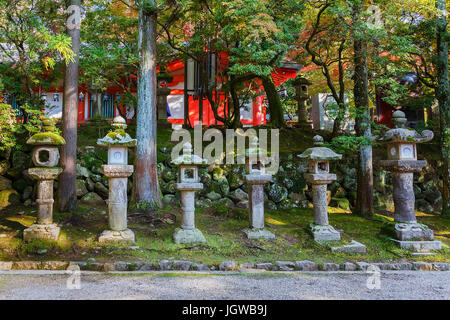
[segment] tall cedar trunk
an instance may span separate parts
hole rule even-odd
[[[156,11],[156,7],[145,6],[140,8],[139,19],[139,40],[138,40],[140,60],[138,86],[137,126],[136,131],[137,142],[135,162],[135,195],[134,200],[138,203],[146,203],[152,205],[161,206],[161,201],[157,173],[157,162],[156,139],[157,118],[156,110],[157,104],[156,91],[157,87],[156,76],[156,22],[157,16]],[[148,5],[152,1],[145,1]]]
[[[367,55],[367,42],[354,32],[354,63],[355,67],[354,80],[354,92],[355,106],[358,111],[356,118],[356,132],[357,136],[371,137],[371,129],[369,121],[369,107],[368,84]],[[356,213],[361,216],[370,216],[374,214],[373,203],[373,177],[372,154],[372,146],[360,146],[359,152],[357,176],[357,186]],[[356,0],[354,4],[353,11],[354,26],[358,27],[363,7],[363,1]]]
[[[67,31],[72,43],[72,49],[74,53],[74,61],[67,64],[65,72],[64,84],[63,103],[62,126],[63,136],[66,141],[66,145],[62,147],[61,160],[61,164],[63,171],[59,178],[58,197],[59,210],[62,212],[77,211],[76,178],[76,164],[77,142],[77,128],[78,106],[78,79],[80,40],[80,30],[79,26],[73,27],[73,21],[68,21],[68,26],[71,25],[71,28],[67,27]],[[80,7],[80,0],[70,0],[69,6],[74,5]],[[72,11],[67,13],[71,15]]]
[[[446,0],[436,0],[436,7],[440,12],[437,18],[437,53],[438,57],[437,62],[437,86],[436,95],[439,104],[440,120],[440,152],[442,163],[441,171],[443,180],[442,199],[442,215],[446,217],[450,217],[449,175],[450,147],[449,148],[450,140],[450,131],[448,127],[450,122],[449,115],[449,105],[448,100],[449,90],[448,67],[448,57],[447,26],[446,16],[442,14],[446,9]]]
[[[284,126],[284,122],[282,108],[280,98],[274,82],[271,76],[261,78],[263,86],[267,96],[269,107],[270,117],[270,121],[272,126],[278,128]]]

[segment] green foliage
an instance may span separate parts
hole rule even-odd
[[[324,144],[329,147],[335,151],[335,152],[343,154],[348,153],[354,153],[359,151],[360,146],[368,145],[372,145],[372,141],[366,137],[362,136],[356,136],[354,135],[346,136],[338,136],[333,138],[329,143]]]
[[[43,106],[38,91],[32,90],[37,87],[49,88],[62,74],[58,67],[65,62],[73,61],[73,54],[69,37],[63,33],[56,32],[64,25],[65,17],[59,10],[55,10],[55,3],[51,1],[39,0],[28,1],[20,0],[0,0],[0,52],[0,57],[3,62],[0,66],[0,89],[15,95],[17,100],[22,104],[29,104],[35,106]]]
[[[0,151],[8,151],[8,153],[12,150],[18,149],[16,150],[22,149],[27,139],[32,135],[41,131],[43,113],[40,111],[33,108],[28,105],[22,106],[21,108],[28,116],[26,122],[18,119],[16,113],[9,104],[0,104]]]

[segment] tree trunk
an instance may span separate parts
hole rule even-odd
[[[439,11],[437,19],[437,85],[436,96],[439,104],[440,120],[440,152],[442,164],[441,169],[443,181],[442,198],[442,216],[450,218],[450,206],[449,183],[450,138],[449,121],[449,105],[448,100],[449,90],[448,67],[448,59],[447,24],[446,17],[444,13],[446,9],[446,0],[436,0],[436,7]]]
[[[134,201],[137,203],[144,203],[154,206],[160,206],[161,202],[160,195],[157,172],[157,158],[156,141],[157,115],[156,111],[157,103],[156,91],[157,87],[156,76],[156,21],[157,17],[156,10],[156,6],[153,1],[146,0],[140,9],[139,16],[139,41],[138,39],[140,61],[138,83],[138,94],[137,121],[136,135],[137,141],[135,164],[135,194]]]
[[[70,0],[68,8],[67,31],[72,43],[72,49],[74,53],[74,61],[69,63],[66,67],[64,82],[63,104],[62,125],[63,123],[62,133],[67,145],[62,147],[61,159],[61,164],[63,171],[59,178],[58,197],[59,210],[62,212],[73,212],[77,210],[76,179],[77,132],[78,104],[78,79],[80,40],[80,0]]]
[[[346,106],[344,102],[335,102],[339,104],[338,105],[337,115],[335,119],[334,118],[332,134],[331,136],[334,137],[332,138],[336,137],[342,133],[342,123],[345,116],[345,114],[347,110]]]
[[[369,121],[370,114],[369,107],[368,84],[367,55],[367,42],[354,31],[354,63],[355,67],[354,80],[354,92],[355,106],[357,110],[356,121],[356,132],[357,136],[371,137],[371,129]],[[364,217],[368,217],[372,216],[374,212],[373,205],[373,177],[372,154],[372,146],[360,146],[359,152],[357,176],[357,185],[356,214]],[[359,24],[363,7],[363,1],[356,0],[354,4],[353,11],[354,26],[357,27]]]
[[[282,108],[280,98],[274,82],[271,76],[261,78],[263,86],[267,96],[269,106],[270,120],[272,126],[278,128],[284,126],[284,122]]]

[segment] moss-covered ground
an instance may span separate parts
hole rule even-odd
[[[55,220],[61,227],[62,233],[59,241],[34,241],[27,243],[22,242],[22,231],[36,220],[36,211],[30,208],[14,207],[5,210],[0,219],[0,232],[7,236],[0,238],[0,260],[62,260],[81,261],[92,257],[101,262],[124,260],[154,262],[163,259],[174,258],[209,264],[219,264],[225,260],[234,260],[238,262],[272,262],[278,260],[287,260],[291,261],[307,259],[317,262],[372,261],[401,261],[410,260],[450,262],[450,221],[439,217],[417,212],[419,222],[427,224],[434,230],[436,239],[441,240],[445,247],[434,256],[413,256],[407,251],[398,249],[390,239],[393,218],[390,212],[379,213],[369,220],[355,216],[341,209],[329,208],[330,222],[335,228],[344,230],[342,245],[353,239],[367,245],[368,255],[332,253],[327,245],[320,245],[314,242],[307,228],[313,217],[313,209],[295,209],[271,211],[266,212],[266,228],[275,233],[277,238],[270,240],[247,240],[241,230],[248,225],[248,211],[217,206],[210,208],[198,208],[196,217],[197,227],[204,233],[208,244],[200,245],[176,245],[171,236],[180,223],[180,208],[167,208],[157,213],[158,219],[151,220],[144,214],[129,214],[129,227],[135,231],[137,240],[136,246],[132,249],[117,245],[101,245],[96,241],[98,236],[107,226],[107,207],[89,208],[80,206],[78,212],[70,214],[55,213]]]
[[[353,215],[348,211],[329,207],[330,222],[335,228],[345,230],[341,244],[346,244],[352,239],[365,244],[369,250],[367,255],[332,253],[327,245],[320,245],[314,242],[307,228],[313,220],[313,209],[266,210],[266,227],[277,236],[272,240],[247,240],[241,230],[248,226],[248,210],[218,206],[207,208],[197,208],[196,225],[204,234],[207,240],[206,245],[177,245],[172,240],[172,235],[176,227],[180,226],[180,208],[176,207],[163,209],[157,212],[158,219],[151,219],[143,213],[134,214],[133,210],[129,209],[129,227],[135,231],[137,240],[136,246],[132,249],[115,245],[100,245],[97,241],[98,235],[108,226],[107,207],[87,207],[80,204],[77,213],[54,213],[54,219],[61,227],[62,233],[59,241],[33,241],[27,244],[22,241],[23,230],[36,220],[36,209],[16,205],[0,211],[0,260],[85,260],[92,257],[101,262],[122,260],[131,261],[139,260],[149,262],[170,258],[185,259],[199,263],[218,264],[225,260],[234,260],[238,262],[272,262],[276,260],[288,260],[292,261],[307,259],[317,262],[370,261],[390,261],[413,260],[450,262],[450,220],[434,215],[417,212],[418,221],[427,225],[434,231],[436,239],[441,240],[444,248],[437,255],[427,256],[413,256],[407,251],[398,249],[391,240],[393,216],[392,212],[379,212],[370,220]],[[312,138],[316,133],[310,130],[281,129],[280,134],[280,154],[299,154],[312,145]],[[97,138],[105,136],[109,129],[109,125],[105,120],[97,123],[88,123],[80,126],[78,146],[96,145]],[[171,130],[167,125],[158,127],[158,148],[173,146],[170,140]],[[135,127],[130,125],[127,132],[134,136]],[[434,150],[433,146],[428,146],[429,150]]]

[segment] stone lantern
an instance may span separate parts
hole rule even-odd
[[[307,111],[306,102],[309,98],[308,88],[312,83],[307,79],[303,77],[299,76],[298,76],[293,80],[292,85],[295,87],[296,91],[296,98],[298,105],[298,124],[305,123],[308,121],[308,115]]]
[[[305,150],[299,157],[303,159],[308,159],[308,172],[304,174],[305,179],[312,184],[312,188],[314,209],[314,223],[310,225],[315,241],[319,242],[324,241],[340,241],[340,233],[331,226],[328,221],[328,216],[327,185],[336,180],[336,174],[329,173],[329,160],[338,160],[342,158],[342,155],[336,153],[330,149],[322,146],[323,142],[323,138],[317,135],[313,138],[315,147]]]
[[[188,142],[183,145],[183,154],[174,160],[172,160],[172,163],[179,166],[179,181],[176,185],[176,189],[180,191],[181,195],[182,221],[181,228],[176,228],[173,238],[175,243],[205,243],[206,240],[202,232],[195,227],[195,191],[203,189],[203,185],[200,181],[198,171],[198,165],[206,165],[206,160],[199,157],[192,152],[192,144]]]
[[[265,173],[265,164],[263,160],[258,158],[259,149],[258,144],[258,139],[256,136],[251,139],[250,147],[246,153],[246,172],[245,179],[248,185],[249,201],[249,216],[250,228],[244,229],[243,231],[249,239],[270,239],[275,238],[275,235],[271,232],[265,229],[264,216],[264,184],[270,181],[272,177],[271,175]]]
[[[173,77],[168,74],[165,69],[161,68],[160,72],[157,76],[157,104],[158,116],[158,120],[163,120],[167,119],[167,96],[170,95],[171,89],[168,88],[168,84],[173,80]]]
[[[135,243],[135,236],[133,231],[127,228],[127,178],[133,174],[133,166],[128,164],[128,148],[136,146],[136,140],[131,138],[125,131],[127,126],[124,118],[120,116],[113,119],[112,125],[114,130],[109,132],[104,138],[98,139],[97,144],[108,148],[108,164],[102,166],[103,173],[108,177],[109,193],[108,205],[109,215],[109,222],[110,230],[103,231],[99,238],[99,243]]]
[[[415,197],[413,187],[413,173],[421,171],[427,164],[426,160],[417,160],[417,143],[422,143],[432,140],[434,133],[429,130],[425,130],[420,134],[414,130],[404,128],[407,121],[404,112],[398,110],[393,113],[392,118],[395,128],[387,131],[379,140],[387,146],[388,160],[379,161],[381,166],[384,170],[391,172],[393,183],[393,196],[395,209],[394,220],[396,222],[395,231],[398,241],[399,246],[402,248],[424,252],[432,250],[439,250],[441,247],[441,241],[433,241],[433,232],[425,225],[417,223],[415,213]]]
[[[37,199],[36,200],[38,207],[38,218],[36,223],[24,230],[23,235],[25,241],[36,239],[40,239],[57,240],[60,233],[60,229],[57,225],[53,223],[53,185],[54,181],[62,171],[58,166],[60,156],[58,146],[65,145],[65,139],[56,133],[54,125],[51,120],[43,120],[43,132],[33,135],[27,142],[27,144],[34,145],[34,149],[32,153],[32,161],[36,167],[28,169],[28,174],[34,179],[38,181]]]

